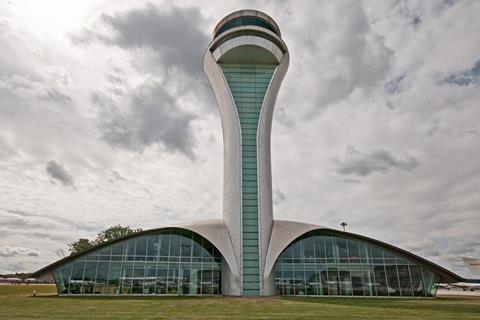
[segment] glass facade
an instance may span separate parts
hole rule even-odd
[[[151,234],[144,235],[111,244],[80,256],[55,269],[53,273],[59,294],[102,294],[111,295],[134,294],[165,294],[184,295],[188,294],[201,295],[217,295],[221,293],[220,284],[222,258],[220,253],[209,241],[190,231],[174,229]]]
[[[262,27],[267,29],[275,33],[277,32],[274,29],[269,23],[262,19],[258,17],[248,16],[241,16],[243,17],[238,17],[231,20],[227,22],[219,29],[215,35],[215,37],[224,32],[235,27],[243,26],[246,25],[250,25]]]
[[[232,64],[222,63],[221,67],[228,83],[238,112],[241,127],[242,141],[242,197],[243,267],[243,281],[244,295],[259,295],[260,286],[259,263],[258,195],[257,160],[257,130],[260,113],[264,98],[276,66],[269,64]]]
[[[379,246],[363,241],[347,238],[321,231],[313,231],[299,238],[283,251],[274,265],[276,291],[278,295],[353,296],[391,296],[414,297],[431,297],[436,295],[436,285],[440,279],[439,275],[407,258]]]

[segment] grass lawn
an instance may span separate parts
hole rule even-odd
[[[480,319],[480,297],[456,297],[429,299],[341,298],[287,298],[283,297],[255,299],[211,297],[55,297],[56,290],[54,285],[0,285],[0,319],[248,319],[409,319]],[[31,297],[33,289],[37,289],[37,297]]]

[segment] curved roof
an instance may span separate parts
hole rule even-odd
[[[255,17],[264,21],[270,26],[271,26],[274,32],[279,36],[281,36],[280,30],[276,22],[268,15],[262,12],[257,10],[247,9],[242,9],[244,10],[239,10],[229,14],[222,19],[215,27],[213,32],[214,38],[218,35],[220,30],[227,22],[243,17]]]
[[[430,261],[404,250],[387,243],[368,237],[361,235],[337,230],[311,224],[280,220],[274,220],[271,239],[267,255],[264,278],[268,278],[278,257],[289,245],[302,236],[311,231],[317,230],[321,230],[333,235],[364,241],[390,250],[393,252],[406,257],[416,262],[429,268],[441,276],[441,282],[460,282],[466,280],[458,275]]]
[[[222,220],[218,219],[210,220],[198,221],[191,223],[177,224],[159,228],[146,230],[134,233],[105,242],[94,246],[88,249],[66,257],[55,262],[35,272],[30,276],[35,277],[40,277],[44,274],[50,272],[55,268],[79,257],[106,246],[140,236],[152,234],[162,231],[166,231],[170,229],[184,229],[196,233],[209,241],[219,250],[233,274],[238,274],[238,265],[234,255],[232,244],[226,228]]]
[[[441,282],[476,282],[476,279],[465,279],[454,273],[430,261],[390,244],[361,235],[328,228],[317,225],[283,220],[274,220],[272,231],[265,262],[265,278],[269,277],[275,263],[280,254],[291,244],[299,238],[309,232],[317,230],[321,230],[333,235],[364,241],[390,250],[395,253],[402,255],[428,268],[437,273],[441,276]],[[160,228],[145,230],[99,244],[81,252],[69,256],[59,260],[33,273],[31,277],[41,277],[46,274],[52,272],[53,269],[74,259],[98,249],[112,244],[140,236],[152,234],[162,231],[166,231],[170,229],[183,229],[196,233],[211,242],[221,253],[231,271],[234,275],[238,274],[239,266],[234,254],[233,245],[223,220],[217,219],[213,220],[207,220],[190,223],[178,224],[168,226]]]
[[[278,257],[293,241],[302,235],[310,231],[323,228],[323,227],[316,225],[290,221],[278,220],[274,220],[272,231],[266,257],[264,273],[265,280],[269,276]]]

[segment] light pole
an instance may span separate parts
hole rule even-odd
[[[345,228],[347,225],[347,223],[346,222],[342,222],[340,225],[343,227],[343,231],[345,232]]]

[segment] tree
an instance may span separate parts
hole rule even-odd
[[[69,251],[71,255],[88,249],[92,247],[93,245],[90,241],[90,240],[83,238],[81,238],[76,241],[68,244],[69,247]]]
[[[54,252],[58,257],[63,258],[67,256],[66,250],[64,248],[61,248],[54,250]]]
[[[121,237],[137,232],[142,231],[142,229],[131,229],[129,226],[123,227],[120,225],[115,225],[97,234],[97,238],[91,242],[95,245]]]
[[[97,234],[97,236],[95,239],[91,240],[83,238],[79,239],[76,241],[68,244],[69,248],[70,255],[86,250],[96,245],[128,235],[134,233],[142,231],[142,229],[133,229],[128,226],[124,227],[120,225],[116,225],[111,227],[110,227],[103,231]]]

